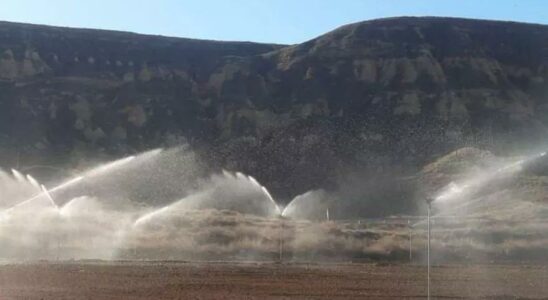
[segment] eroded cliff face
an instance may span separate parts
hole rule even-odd
[[[547,134],[548,108],[548,26],[503,22],[437,18],[394,18],[351,24],[299,45],[284,46],[247,43],[202,41],[103,31],[59,28],[6,23],[0,23],[0,129],[1,157],[4,164],[13,166],[17,152],[26,162],[75,165],[83,157],[129,153],[150,148],[188,142],[213,165],[251,173],[283,197],[313,188],[335,186],[347,172],[359,170],[370,175],[388,170],[412,172],[425,163],[458,147],[470,145],[497,151],[508,151],[542,141]]]

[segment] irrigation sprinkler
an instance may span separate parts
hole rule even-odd
[[[431,249],[431,219],[430,221],[431,215],[431,206],[432,202],[436,199],[428,197],[424,200],[426,200],[427,206],[427,299],[429,300],[430,298],[430,283],[431,263],[430,259]]]

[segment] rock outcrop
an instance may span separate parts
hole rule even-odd
[[[10,167],[18,157],[28,163],[75,164],[83,157],[98,155],[115,156],[170,144],[174,141],[187,141],[213,165],[253,174],[279,196],[288,196],[314,188],[335,186],[345,172],[360,170],[373,175],[385,171],[414,172],[428,161],[463,146],[474,146],[498,152],[510,152],[542,140],[548,132],[548,26],[516,23],[443,18],[392,18],[349,24],[305,43],[291,46],[233,42],[204,41],[96,30],[73,29],[0,22],[0,161]]]

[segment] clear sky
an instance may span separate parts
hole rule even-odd
[[[399,16],[446,16],[519,21],[535,23],[548,24],[548,0],[369,0],[71,0],[0,0],[0,20],[63,26],[121,30],[142,33],[205,39],[232,40],[283,43],[287,44],[303,42],[345,24],[377,18]]]

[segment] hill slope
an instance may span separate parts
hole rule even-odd
[[[443,18],[391,18],[347,25],[305,43],[290,46],[206,41],[140,35],[129,33],[63,28],[7,23],[0,23],[0,161],[7,166],[15,165],[16,156],[28,163],[74,165],[83,157],[102,155],[113,156],[187,141],[213,165],[254,174],[279,196],[286,197],[314,188],[336,186],[348,172],[358,171],[363,174],[414,172],[425,163],[460,146],[477,146],[498,152],[512,151],[540,141],[547,133],[548,109],[548,26],[516,23]]]

